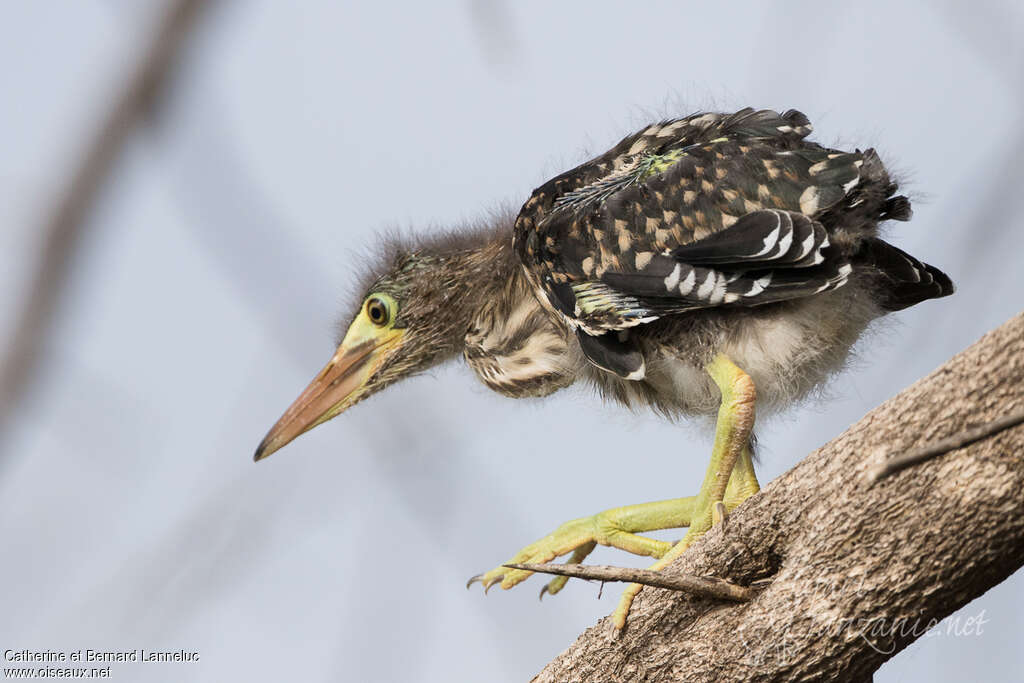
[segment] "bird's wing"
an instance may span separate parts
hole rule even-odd
[[[635,326],[672,313],[724,305],[757,305],[811,294],[843,285],[850,270],[848,255],[834,243],[823,224],[830,210],[873,212],[874,222],[888,206],[894,213],[907,207],[888,197],[894,190],[874,152],[842,153],[803,141],[811,126],[801,113],[746,110],[731,115],[707,114],[657,124],[625,139],[609,152],[550,181],[535,191],[516,220],[515,247],[533,284],[572,325],[594,335]]]
[[[652,256],[643,266],[614,271],[607,269],[600,279],[584,279],[560,289],[558,295],[563,308],[573,307],[573,315],[587,328],[602,330],[619,329],[669,313],[726,305],[752,306],[808,295],[842,286],[851,271],[850,263],[830,243],[823,225],[799,213],[765,208],[746,214],[731,226],[702,239]]]

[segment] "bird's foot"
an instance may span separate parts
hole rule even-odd
[[[598,544],[618,548],[637,555],[660,558],[672,549],[673,544],[639,535],[642,532],[688,526],[692,515],[695,498],[688,497],[614,508],[563,524],[551,534],[523,548],[508,562],[522,564],[548,563],[558,557],[572,553],[567,563],[581,563]],[[527,579],[533,572],[501,566],[471,578],[466,587],[478,582],[484,586],[485,591],[497,584],[507,590]],[[554,595],[564,587],[568,577],[556,577],[547,583],[541,591],[541,598],[545,594]]]
[[[724,525],[730,512],[751,496],[760,490],[754,471],[750,449],[748,447],[743,449],[729,480],[723,499],[715,500],[702,504],[707,498],[701,494],[695,497],[696,502],[692,520],[685,536],[647,569],[658,571],[669,565],[696,541],[714,526]],[[619,630],[624,628],[629,611],[635,598],[643,587],[641,584],[632,583],[624,590],[617,607],[612,616],[613,626]]]
[[[722,398],[717,419],[715,440],[710,463],[701,488],[695,499],[693,515],[686,535],[649,569],[657,571],[663,569],[708,531],[714,523],[724,520],[723,507],[727,512],[760,489],[753,469],[750,436],[753,425],[756,393],[753,380],[724,354],[719,354],[706,366],[706,370],[720,390]],[[613,615],[613,625],[620,630],[624,627],[632,602],[643,586],[639,584],[630,584],[625,590]]]
[[[598,544],[616,547],[636,554],[659,558],[651,570],[662,570],[715,524],[724,521],[725,513],[760,489],[753,469],[750,435],[754,419],[755,390],[752,379],[724,355],[718,354],[706,368],[722,394],[712,458],[698,496],[611,509],[595,515],[567,522],[550,535],[528,546],[515,555],[510,562],[516,564],[542,564],[572,552],[569,563],[580,563]],[[484,574],[471,578],[466,587],[479,580],[486,590],[499,582],[503,589],[509,589],[528,578],[532,571],[501,566]],[[633,600],[642,588],[640,584],[629,584],[613,616],[613,622],[617,629],[623,629]],[[688,526],[687,534],[675,545],[638,535],[643,532]],[[560,577],[550,581],[540,595],[557,593],[567,581]]]
[[[728,516],[728,510],[724,502],[725,501],[718,501],[714,503],[712,510],[712,525],[717,526],[720,524],[724,524]]]
[[[660,571],[670,564],[698,539],[707,532],[711,525],[695,525],[689,528],[686,535],[652,565],[648,569],[654,571]],[[622,630],[625,626],[632,603],[643,587],[643,584],[633,583],[628,585],[621,595],[618,605],[612,615],[612,621],[616,630]],[[726,508],[722,501],[717,502]],[[701,530],[700,526],[706,527]]]

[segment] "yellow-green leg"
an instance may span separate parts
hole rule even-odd
[[[749,442],[754,421],[755,387],[750,377],[721,353],[706,368],[720,390],[722,398],[717,421],[715,440],[711,460],[702,487],[695,500],[690,526],[684,538],[663,555],[650,569],[657,570],[663,569],[712,527],[714,504],[724,502],[727,508],[734,506],[759,490],[752,463]],[[630,584],[625,591],[613,616],[615,627],[621,629],[624,625],[633,600],[642,588],[641,584]]]
[[[760,491],[760,486],[755,473],[752,458],[752,453],[748,443],[741,452],[740,457],[735,467],[726,490],[724,501],[728,510],[732,510],[748,498]]]
[[[565,523],[554,532],[519,551],[508,563],[544,563],[571,552],[568,563],[581,563],[598,544],[614,547],[635,554],[659,558],[673,548],[674,544],[640,536],[640,532],[689,526],[697,497],[687,497],[613,508],[594,515]],[[727,510],[731,510],[758,490],[749,449],[744,449],[727,486],[724,502]],[[468,585],[479,581],[486,589],[499,583],[505,589],[513,587],[530,576],[531,572],[510,569],[500,566],[486,573],[473,577]],[[554,577],[542,590],[541,595],[553,595],[563,588],[569,577]]]
[[[673,547],[671,543],[641,536],[640,532],[689,526],[696,497],[687,497],[613,508],[588,517],[572,520],[563,524],[551,534],[523,548],[508,563],[544,563],[572,552],[569,563],[580,563],[598,544],[613,547],[638,555],[660,558]],[[499,582],[503,589],[509,589],[528,578],[532,572],[510,569],[500,566],[486,573],[472,578],[468,584],[479,581],[486,589]],[[559,577],[548,583],[544,592],[556,594],[565,584],[564,577]]]
[[[754,472],[749,442],[754,419],[755,392],[752,380],[725,356],[719,355],[706,368],[720,390],[722,395],[711,462],[699,495],[615,508],[563,524],[551,534],[523,548],[507,563],[526,564],[545,563],[571,553],[568,563],[581,563],[599,544],[660,560],[651,568],[659,569],[667,565],[712,526],[718,502],[730,511],[760,489]],[[509,589],[527,579],[532,572],[499,566],[470,580],[467,586],[478,581],[487,589],[499,583],[503,589]],[[640,535],[645,531],[689,527],[685,537],[675,545]],[[631,584],[627,589],[614,615],[616,626],[622,627],[633,599],[640,589],[639,584]],[[545,586],[540,595],[557,593],[566,583],[568,577],[556,577]]]
[[[692,517],[692,510],[688,513],[686,507],[692,507],[697,497],[684,498],[622,507],[610,511],[617,524],[622,525],[634,531],[652,531],[657,529],[678,528],[688,526],[687,521]],[[731,511],[749,497],[760,490],[753,466],[751,450],[748,446],[743,449],[727,485],[723,503],[727,511]],[[570,578],[566,576],[557,576],[542,588],[541,597],[546,594],[553,595],[560,591]],[[595,541],[575,549],[567,564],[579,564],[595,549]],[[674,544],[664,543],[665,551],[670,551]],[[615,546],[627,550],[631,549]]]

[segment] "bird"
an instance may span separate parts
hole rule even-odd
[[[628,136],[607,151],[540,185],[516,214],[506,210],[458,230],[393,239],[383,245],[381,261],[369,269],[359,304],[334,356],[269,431],[255,453],[256,461],[397,381],[461,356],[484,385],[511,398],[544,397],[576,383],[590,384],[607,401],[634,409],[647,407],[667,417],[714,418],[715,436],[706,476],[695,496],[612,508],[568,522],[515,554],[509,563],[543,563],[564,556],[579,564],[600,544],[655,559],[652,569],[662,569],[738,505],[761,489],[754,470],[754,419],[793,405],[830,381],[844,366],[855,343],[873,319],[955,291],[950,277],[880,238],[880,224],[911,219],[912,208],[874,149],[842,151],[810,141],[811,123],[802,112],[747,108],[730,113],[702,112],[656,122]],[[503,564],[469,581],[512,589],[532,574]],[[622,629],[640,585],[629,585],[613,615],[613,625]],[[669,527],[688,529],[674,544],[644,534]],[[540,593],[556,594],[568,579],[556,576]]]

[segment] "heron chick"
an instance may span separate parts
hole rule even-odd
[[[812,126],[802,113],[746,109],[730,114],[706,113],[655,123],[622,140],[607,152],[543,184],[515,216],[499,217],[472,230],[392,245],[388,262],[375,274],[334,357],[267,434],[256,453],[257,461],[391,383],[461,354],[485,386],[511,397],[541,397],[579,381],[589,382],[605,396],[626,406],[649,406],[665,415],[718,415],[711,461],[697,496],[615,508],[569,522],[514,555],[512,563],[542,563],[564,555],[579,563],[599,544],[658,559],[653,568],[662,569],[716,522],[723,505],[729,511],[760,489],[753,469],[751,441],[755,412],[782,408],[804,397],[842,367],[853,344],[875,317],[954,292],[949,277],[878,238],[879,222],[910,219],[911,209],[873,150],[845,152],[807,141]],[[530,572],[499,567],[472,579],[509,589],[529,577]],[[650,530],[687,527],[688,531],[676,545],[642,535]],[[614,614],[615,625],[622,628],[639,585],[630,585]],[[542,592],[557,593],[567,579],[552,579]]]

